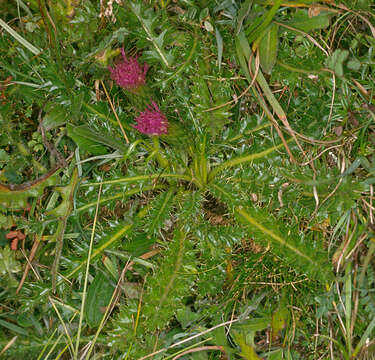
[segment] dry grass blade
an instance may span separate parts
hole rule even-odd
[[[123,283],[125,274],[127,270],[131,267],[132,262],[128,261],[124,267],[117,283],[116,287],[113,292],[110,300],[108,305],[106,306],[106,310],[101,321],[93,339],[88,345],[88,347],[84,354],[81,357],[82,360],[86,357],[87,360],[89,360],[91,354],[93,350],[98,337],[108,319],[116,304],[120,296],[121,292],[121,284]]]
[[[375,38],[375,28],[372,24],[366,17],[355,11],[351,10],[343,4],[339,3],[341,4],[331,4],[339,8],[352,13],[354,14],[363,20],[369,27],[373,37]]]
[[[15,343],[18,337],[19,336],[16,336],[12,338],[4,347],[0,352],[0,357]]]
[[[213,331],[218,328],[225,326],[230,325],[236,322],[241,321],[248,319],[248,317],[244,317],[246,318],[240,318],[224,322],[214,326],[211,328],[194,335],[180,341],[171,345],[170,346],[159,350],[145,356],[137,360],[144,360],[149,358],[173,348],[174,348],[183,344]]]
[[[285,24],[274,21],[274,23],[293,31],[297,32],[306,37],[315,45],[316,45],[328,58],[329,54],[312,36],[307,33],[303,31],[290,26]]]
[[[108,100],[112,110],[115,116],[122,133],[125,140],[128,145],[129,143],[129,141],[126,133],[123,127],[115,109],[111,99],[105,86],[102,80],[101,79],[101,84],[105,92],[106,96]]]
[[[30,254],[29,258],[26,257],[27,261],[26,267],[25,269],[22,277],[16,291],[16,294],[18,294],[22,287],[30,269],[32,267],[31,264],[33,260],[38,247],[40,242],[40,238],[37,234],[35,237],[35,238]]]
[[[58,309],[57,308],[55,303],[53,299],[49,296],[48,298],[59,319],[61,324],[62,325],[66,336],[68,340],[69,345],[71,349],[72,353],[74,353],[74,348],[71,337],[64,321]]]
[[[226,356],[223,346],[204,346],[196,348],[187,350],[176,356],[171,360],[176,360],[183,356],[187,354],[189,354],[202,351],[216,351],[214,350],[221,351],[224,357],[225,356]]]

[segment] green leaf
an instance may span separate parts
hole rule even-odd
[[[73,120],[78,120],[80,116],[84,98],[85,96],[84,92],[80,92],[80,93],[73,97],[72,103],[70,111],[71,116]]]
[[[108,153],[106,147],[95,141],[91,139],[93,136],[88,129],[87,126],[76,127],[69,124],[67,124],[68,136],[71,137],[81,150],[84,150],[94,155],[100,155]]]
[[[105,307],[108,306],[114,290],[115,288],[113,284],[109,280],[101,271],[95,277],[93,281],[88,288],[86,305],[84,310],[87,322],[91,328],[98,327],[103,317],[105,311]]]
[[[187,268],[195,267],[196,258],[192,249],[193,243],[187,238],[187,234],[179,229],[176,229],[168,249],[163,253],[158,270],[153,275],[148,277],[143,296],[141,312],[138,314],[138,307],[139,301],[135,302],[129,302],[121,305],[117,317],[114,322],[114,338],[117,346],[127,350],[130,344],[137,344],[142,342],[141,354],[149,354],[152,350],[154,341],[146,345],[146,341],[148,334],[154,340],[157,330],[164,329],[173,318],[177,310],[182,308],[185,303],[185,298],[190,296],[194,282],[195,276],[193,272],[186,272]],[[138,318],[140,321],[133,321]]]
[[[176,310],[176,319],[180,324],[183,329],[187,328],[193,323],[199,319],[201,315],[198,313],[192,311],[190,307],[191,306],[183,306]]]
[[[157,234],[164,224],[165,220],[169,217],[171,208],[174,202],[174,196],[175,190],[173,186],[168,192],[164,192],[160,195],[153,201],[153,205],[148,218],[148,234]]]
[[[195,106],[193,108],[197,119],[201,125],[206,126],[213,136],[217,135],[230,120],[231,113],[229,105],[225,105],[231,100],[231,95],[232,91],[230,81],[220,82],[215,79],[208,81],[204,78],[208,76],[208,70],[203,61],[200,61],[196,64],[197,68],[196,74],[191,77],[192,83],[193,84],[190,88],[191,92],[191,101]]]
[[[57,173],[60,169],[54,169],[37,179],[33,181],[27,182],[22,184],[12,185],[4,185],[0,184],[0,205],[6,208],[11,209],[21,209],[25,207],[29,198],[36,198],[40,197],[43,193],[45,187],[55,185],[58,180]]]
[[[69,216],[73,208],[73,195],[75,191],[76,187],[78,183],[78,171],[75,169],[72,174],[70,179],[70,183],[65,186],[56,187],[55,190],[59,192],[62,198],[61,203],[55,208],[51,210],[46,214],[51,215],[57,217],[65,217]]]
[[[241,6],[241,7],[238,12],[237,18],[237,22],[235,34],[238,35],[242,28],[242,25],[245,19],[250,13],[253,4],[253,0],[246,0]]]
[[[114,195],[107,197],[101,197],[99,204],[103,204],[104,203],[113,201],[117,199],[122,199],[123,202],[126,198],[139,193],[143,193],[147,191],[162,189],[164,189],[167,187],[164,185],[156,185],[144,186],[144,185],[138,188],[134,188],[128,191],[120,192]],[[76,212],[80,212],[85,211],[96,206],[97,204],[97,200],[94,201],[81,206],[78,208],[76,208]]]
[[[127,148],[125,144],[122,144],[121,140],[117,140],[109,135],[103,134],[91,129],[86,125],[78,126],[74,126],[69,123],[67,127],[68,131],[68,135],[77,143],[77,145],[81,148],[90,152],[95,155],[100,155],[104,153],[107,153],[107,149],[101,145],[105,145],[122,152],[125,152]]]
[[[209,176],[209,180],[213,180],[219,173],[228,168],[249,162],[266,157],[268,155],[274,151],[282,147],[283,143],[279,144],[271,147],[261,152],[242,156],[231,159],[224,162],[216,167],[210,172]]]
[[[42,123],[45,130],[48,131],[52,129],[56,128],[65,124],[68,118],[67,110],[64,106],[56,104],[52,104],[48,107],[46,107],[47,114],[46,115],[43,119]]]
[[[246,38],[244,33],[241,31],[238,35],[235,40],[236,48],[237,58],[240,64],[242,72],[243,72],[247,79],[250,84],[252,80],[252,79],[248,68],[247,61],[250,57],[251,53],[251,50],[248,42]]]
[[[2,162],[6,162],[8,161],[10,157],[4,149],[0,149],[0,163]]]
[[[156,33],[153,28],[160,20],[158,14],[154,12],[152,8],[143,9],[144,3],[137,1],[135,2],[128,2],[129,7],[136,16],[138,20],[141,24],[145,32],[147,40],[149,40],[153,46],[157,54],[161,59],[163,64],[167,67],[171,67],[173,61],[173,57],[171,53],[165,49],[164,45],[166,33],[167,35],[168,30],[166,29],[159,34]],[[144,51],[149,54],[153,51]]]
[[[331,13],[323,11],[318,14],[320,15],[314,16],[309,16],[308,11],[309,10],[303,9],[296,12],[295,13],[292,19],[285,23],[285,24],[305,32],[310,32],[313,30],[324,29],[329,26]]]
[[[58,218],[58,225],[55,233],[52,238],[55,240],[56,244],[55,256],[51,271],[52,277],[52,288],[55,293],[56,285],[57,275],[61,253],[63,245],[63,240],[67,222],[67,220],[71,213],[73,208],[73,198],[76,187],[78,183],[78,171],[76,167],[70,179],[70,183],[64,187],[58,187],[56,190],[61,194],[62,200],[59,206],[49,212],[50,215],[53,215]]]
[[[281,6],[282,0],[275,0],[275,1],[271,9],[263,15],[260,19],[261,24],[255,28],[251,26],[246,30],[246,34],[248,37],[248,41],[250,44],[258,38],[268,26],[270,24],[279,8]]]
[[[347,67],[352,70],[357,71],[359,71],[361,67],[361,63],[358,59],[354,58],[350,59],[347,63]]]
[[[234,332],[234,338],[236,342],[240,347],[241,351],[242,352],[238,354],[244,359],[247,360],[261,360],[261,359],[257,354],[252,346],[248,345],[246,342],[245,337],[243,334]]]
[[[326,65],[329,69],[333,70],[336,74],[337,75],[341,77],[344,75],[343,65],[349,55],[349,50],[344,50],[338,49],[333,52],[333,53],[326,61]]]
[[[0,26],[9,33],[12,37],[18,41],[25,47],[35,55],[39,55],[40,51],[41,52],[37,47],[33,45],[15,31],[5,22],[1,19],[0,20]]]
[[[277,56],[279,38],[278,37],[278,25],[274,24],[271,24],[266,33],[263,37],[259,45],[260,64],[262,69],[265,73],[270,74],[276,62]]]
[[[114,231],[110,235],[104,236],[94,248],[92,252],[90,260],[91,262],[106,250],[112,247],[116,242],[124,237],[132,228],[134,224],[128,224],[124,223],[117,226]],[[72,277],[74,275],[86,264],[87,260],[86,254],[79,263],[79,264],[72,269],[67,270],[64,275],[68,278]]]
[[[16,286],[18,281],[13,277],[13,274],[21,271],[20,263],[16,260],[15,255],[15,250],[13,252],[7,244],[4,248],[0,249],[0,271],[1,279],[7,281],[1,285],[5,286],[7,285]]]
[[[7,329],[24,336],[29,336],[29,335],[28,331],[14,324],[1,319],[0,320],[0,327],[7,328]]]
[[[272,331],[271,335],[273,343],[275,341],[276,341],[279,334],[281,330],[285,327],[287,319],[288,319],[289,312],[287,307],[283,305],[280,305],[272,315],[271,326]]]
[[[272,243],[273,248],[273,252],[286,259],[289,264],[295,267],[297,271],[308,274],[313,278],[322,280],[324,281],[332,277],[332,272],[328,260],[323,252],[320,253],[313,245],[301,241],[298,235],[294,233],[289,229],[284,228],[282,223],[274,220],[270,217],[270,214],[263,210],[247,208],[246,210],[240,206],[235,208],[235,213],[237,213],[240,220],[244,222],[252,231],[252,235],[256,241],[265,246],[269,245],[264,241]]]
[[[266,329],[270,325],[271,321],[271,317],[263,317],[261,318],[252,318],[245,320],[247,321],[242,321],[239,323],[233,324],[233,328],[234,330],[238,330],[242,332],[253,332],[262,331]]]
[[[215,31],[217,44],[218,54],[218,62],[219,72],[221,68],[221,67],[223,51],[223,39],[217,27],[216,26]]]

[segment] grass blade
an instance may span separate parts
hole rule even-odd
[[[13,37],[18,41],[25,47],[35,55],[37,55],[42,51],[40,50],[25,39],[21,36],[8,25],[1,19],[0,20],[0,26],[5,30]]]

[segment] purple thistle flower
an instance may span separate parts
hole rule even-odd
[[[140,113],[140,114],[136,119],[137,124],[132,127],[136,128],[140,132],[144,134],[151,135],[162,135],[168,133],[168,121],[165,115],[161,111],[157,105],[153,100],[144,111]]]
[[[127,90],[132,91],[136,91],[137,89],[145,84],[146,73],[147,73],[149,67],[145,62],[143,65],[143,70],[138,61],[138,56],[134,57],[127,58],[123,47],[121,51],[123,59],[123,62],[119,63],[115,68],[108,66],[108,68],[111,73],[111,78],[120,86]]]

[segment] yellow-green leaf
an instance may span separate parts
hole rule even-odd
[[[272,317],[271,323],[272,333],[272,341],[275,341],[279,335],[280,331],[284,328],[289,314],[288,310],[285,306],[281,306],[277,308]]]
[[[60,170],[55,168],[37,179],[32,181],[21,184],[14,185],[12,184],[0,184],[0,204],[2,207],[15,210],[24,208],[27,204],[27,200],[30,198],[37,198],[43,194],[45,187],[57,184],[57,172]]]
[[[272,23],[268,28],[259,45],[260,64],[264,73],[270,74],[276,62],[278,47],[278,25]]]
[[[261,360],[261,359],[257,354],[253,347],[247,344],[245,340],[244,335],[239,333],[234,333],[236,343],[240,346],[241,351],[242,352],[238,354],[244,359],[247,360]]]

